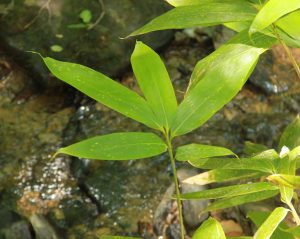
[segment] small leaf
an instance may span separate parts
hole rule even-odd
[[[53,75],[65,82],[71,85],[90,97],[120,113],[144,124],[151,128],[160,129],[155,119],[155,117],[148,104],[144,99],[135,92],[127,88],[104,75],[87,67],[77,64],[59,61],[48,57],[42,58]]]
[[[255,234],[253,238],[254,239],[269,239],[277,228],[281,222],[286,216],[289,210],[282,207],[277,207],[264,222],[259,228],[257,232]]]
[[[300,117],[297,117],[293,122],[286,127],[282,135],[281,136],[279,144],[279,149],[280,149],[284,146],[288,147],[291,150],[298,146],[300,146]]]
[[[203,213],[212,211],[216,211],[216,210],[228,208],[244,204],[252,202],[255,202],[267,199],[273,197],[279,193],[279,190],[272,190],[266,191],[268,190],[264,191],[263,191],[245,195],[238,196],[236,197],[221,199],[214,202],[207,207],[203,212]]]
[[[159,121],[161,126],[165,126],[168,132],[170,125],[177,109],[177,102],[172,84],[168,73],[166,69],[164,64],[158,54],[149,47],[141,42],[137,42],[133,53],[131,59],[132,67],[140,87],[145,97]]]
[[[253,212],[253,211],[248,213],[247,217],[249,217],[254,223],[258,228],[266,221],[269,216],[270,216],[271,212],[265,212],[261,211]],[[294,238],[291,234],[284,231],[282,231],[288,229],[288,226],[283,222],[282,221],[279,225],[279,226],[273,233],[271,237],[271,239],[294,239]]]
[[[251,26],[249,31],[251,34],[255,32],[264,30],[266,28],[277,21],[279,18],[283,16],[300,8],[300,0],[290,0],[286,2],[284,2],[281,0],[269,0],[263,7],[256,16]]]
[[[268,180],[273,183],[277,185],[282,185],[291,188],[299,189],[300,187],[300,176],[296,176],[283,174],[274,174],[269,176],[268,175],[267,180]]]
[[[199,239],[208,238],[207,236],[209,235],[209,239],[226,239],[224,232],[220,223],[215,219],[210,217],[210,218],[205,221],[195,232],[192,238],[193,239]]]
[[[203,26],[209,26],[216,25],[228,22],[234,22],[252,20],[254,19],[256,12],[255,8],[250,4],[244,0],[224,1],[219,1],[212,0],[206,1],[200,5],[182,6],[175,8],[160,16],[154,19],[144,26],[129,35],[130,36],[134,36],[143,34],[154,31],[169,29],[181,29],[190,27]]]
[[[183,181],[184,183],[191,184],[204,185],[216,182],[224,182],[242,179],[246,179],[252,178],[250,179],[258,178],[265,175],[264,173],[259,172],[251,170],[241,170],[219,169],[215,169],[217,170],[213,170],[199,174],[195,176],[188,178]]]
[[[265,191],[275,190],[279,191],[277,187],[269,183],[263,182],[259,183],[254,183],[238,185],[223,187],[212,189],[202,191],[183,194],[179,198],[183,200],[200,199],[210,199],[225,198],[238,196],[242,195],[251,194],[256,192]]]
[[[92,14],[90,10],[86,9],[84,10],[80,13],[80,17],[83,23],[87,24],[91,22],[92,16]]]
[[[261,153],[263,151],[268,150],[268,147],[264,146],[266,145],[257,144],[247,141],[246,140],[245,145],[244,150],[243,150],[245,154],[250,155]]]
[[[178,148],[176,154],[176,159],[179,161],[187,161],[192,160],[203,159],[211,157],[225,156],[232,155],[236,155],[230,150],[226,148],[215,146],[206,145],[198,144],[188,144],[190,145],[185,145]]]
[[[55,52],[59,52],[63,51],[63,48],[59,45],[52,45],[51,47],[51,51]]]
[[[74,144],[64,148],[61,148],[58,153],[66,154],[77,157],[84,158],[102,160],[128,160],[146,158],[158,155],[166,151],[167,148],[164,142],[156,135],[152,133],[129,132],[127,133],[115,133],[107,135],[101,136],[97,136]]]

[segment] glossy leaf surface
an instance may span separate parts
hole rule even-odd
[[[292,123],[288,125],[282,134],[280,140],[279,145],[279,149],[280,149],[284,146],[288,147],[291,150],[298,146],[300,146],[300,117],[297,117]]]
[[[242,195],[251,194],[256,192],[274,190],[278,190],[278,187],[275,186],[269,183],[264,182],[258,183],[244,184],[231,186],[223,187],[212,189],[202,191],[183,194],[179,197],[184,200],[197,199],[210,199],[225,198],[238,196]]]
[[[240,170],[220,169],[215,169],[217,170],[213,170],[199,174],[195,176],[188,178],[183,181],[185,183],[191,184],[204,185],[216,182],[224,182],[242,179],[251,178],[251,179],[258,178],[266,174],[259,172],[251,170]]]
[[[149,47],[141,42],[137,42],[133,53],[131,59],[132,67],[140,87],[145,97],[148,102],[161,125],[169,129],[173,117],[177,109],[177,102],[172,84],[168,73],[165,66],[160,57],[160,56]]]
[[[155,117],[148,104],[141,96],[106,76],[96,71],[84,66],[78,64],[59,61],[48,57],[44,58],[43,59],[46,65],[54,76],[76,88],[77,89],[90,97],[116,111],[126,116],[142,123],[152,128],[159,129],[159,124],[155,121]]]
[[[206,145],[198,144],[188,144],[190,145],[185,145],[177,148],[176,155],[176,159],[179,161],[187,161],[192,160],[203,159],[211,157],[226,156],[231,155],[235,155],[232,151],[226,148],[215,146]]]
[[[209,26],[216,25],[228,22],[237,22],[242,21],[253,20],[255,16],[256,12],[255,8],[247,2],[242,0],[230,1],[216,1],[212,0],[210,1],[204,1],[204,3],[199,5],[182,6],[175,8],[164,14],[154,19],[147,24],[136,31],[130,34],[129,36],[134,36],[154,31],[169,29],[181,29],[190,27],[203,26]]]
[[[252,211],[248,213],[247,217],[249,217],[254,223],[258,228],[266,221],[269,216],[270,216],[271,212],[256,211]],[[294,239],[294,237],[289,233],[285,232],[286,229],[288,229],[288,226],[282,221],[279,225],[277,229],[275,230],[270,238],[273,239]]]
[[[279,207],[275,209],[264,222],[259,228],[257,232],[255,234],[253,238],[254,239],[269,239],[277,228],[281,222],[286,216],[289,210],[285,208],[281,207]]]
[[[103,160],[126,160],[146,158],[158,155],[166,151],[167,147],[163,141],[156,135],[152,133],[140,133],[131,132],[129,133],[115,133],[107,135],[101,136],[97,136],[74,144],[64,148],[62,148],[57,152],[83,158]]]
[[[300,187],[300,176],[296,176],[284,174],[274,174],[267,177],[267,179],[271,182],[278,185],[282,185],[290,188],[294,188],[299,189]]]
[[[278,0],[269,0],[263,7],[256,16],[250,28],[249,32],[252,33],[263,30],[269,26],[274,23],[281,17],[300,8],[300,0],[290,0],[286,1]]]
[[[212,54],[199,62],[195,68],[191,78],[191,84],[187,94],[182,103],[179,105],[172,129],[172,136],[178,136],[190,132],[203,124],[227,103],[238,93],[252,72],[260,55],[266,50],[265,46],[270,46],[268,37],[263,36],[267,41],[259,47],[253,46],[245,31],[239,34],[229,43],[221,47]],[[239,43],[241,42],[248,42],[246,43]]]
[[[209,205],[204,211],[205,212],[213,211],[227,208],[244,204],[252,202],[255,202],[267,199],[273,197],[279,193],[279,190],[272,190],[268,191],[263,191],[250,194],[244,195],[239,196],[230,198],[226,198],[218,200]]]
[[[201,239],[208,238],[208,234],[209,235],[209,239],[226,239],[224,232],[221,225],[217,220],[213,218],[209,218],[209,219],[202,223],[202,224],[195,232],[192,238],[193,239]]]

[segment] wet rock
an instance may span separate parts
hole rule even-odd
[[[208,215],[208,213],[202,214],[202,211],[208,206],[209,200],[186,200],[184,201],[183,202],[183,210],[185,226],[189,229],[194,229],[198,227],[203,221],[207,219]],[[181,194],[202,191],[208,189],[206,186],[196,185],[187,184],[182,182],[184,180],[190,177],[194,176],[198,174],[197,170],[191,169],[182,169],[178,171],[178,177],[181,184]]]
[[[20,221],[10,225],[9,228],[3,229],[5,230],[0,231],[0,238],[3,239],[33,239],[33,237],[30,229],[30,225],[25,221]]]
[[[167,5],[163,2],[159,0],[144,1],[136,0],[123,0],[121,5],[118,0],[81,1],[63,0],[14,1],[12,7],[8,7],[12,1],[8,0],[4,0],[2,4],[7,6],[7,11],[0,16],[0,38],[7,43],[6,49],[15,53],[15,58],[24,64],[24,61],[29,68],[34,67],[36,72],[48,74],[44,69],[40,59],[32,54],[24,52],[30,50],[38,52],[44,55],[54,57],[61,60],[80,63],[94,68],[101,71],[106,74],[115,76],[129,66],[129,60],[135,43],[135,39],[120,39],[120,37],[124,37],[151,19],[167,10]],[[142,37],[143,40],[151,44],[154,48],[158,48],[162,46],[171,39],[172,33],[167,31],[153,34]],[[85,10],[91,13],[91,20],[85,24],[79,14]],[[50,83],[46,79],[45,83]],[[60,51],[55,50],[61,48]]]
[[[178,230],[179,224],[179,218],[177,205],[176,201],[171,199],[175,193],[174,183],[167,190],[164,195],[164,196],[156,210],[154,216],[154,228],[157,235],[170,238],[180,238],[180,230]],[[183,213],[184,221],[186,229],[191,230],[197,227],[207,218],[208,214],[201,215],[202,211],[208,204],[207,200],[187,200],[183,202]],[[207,189],[202,186],[185,184],[182,183],[180,186],[181,193],[185,193],[199,191]],[[177,171],[180,182],[189,177],[196,175],[198,171],[191,169],[181,169]]]

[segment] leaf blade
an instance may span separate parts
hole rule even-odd
[[[300,1],[298,0],[289,0],[288,2],[283,4],[282,0],[269,0],[263,7],[256,16],[252,23],[250,28],[249,31],[251,34],[255,32],[264,30],[266,28],[276,21],[281,17],[287,14],[300,8]]]
[[[228,149],[223,147],[207,145],[199,144],[188,144],[190,145],[186,145],[178,147],[176,151],[176,159],[179,161],[183,161],[196,160],[200,158],[202,159],[212,157],[235,155],[232,151]]]
[[[207,238],[207,235],[209,235],[209,238],[212,239],[226,239],[225,234],[220,223],[215,219],[210,217],[210,218],[203,223],[196,231],[193,236],[192,239],[200,239]]]
[[[146,158],[158,155],[166,151],[167,147],[163,141],[156,135],[152,133],[131,132],[127,133],[115,133],[107,135],[94,137],[71,145],[60,149],[58,153],[66,154],[82,158],[86,158],[100,160],[130,160],[137,159]]]
[[[212,199],[225,198],[232,197],[249,194],[256,192],[273,190],[277,190],[279,189],[275,186],[269,183],[263,182],[258,183],[244,184],[239,185],[229,186],[212,189],[210,189],[202,191],[183,194],[179,195],[181,200],[202,199]]]
[[[253,239],[269,239],[272,235],[281,222],[286,216],[289,210],[285,208],[281,207],[279,207],[275,209],[260,227],[253,237]]]
[[[78,64],[59,61],[48,57],[44,58],[43,59],[46,65],[53,75],[68,84],[72,86],[99,102],[126,116],[155,129],[160,129],[148,104],[144,99],[135,92],[118,83],[104,75],[87,67]]]
[[[134,72],[140,87],[146,98],[150,106],[157,117],[161,125],[169,129],[172,122],[172,119],[177,109],[177,102],[173,87],[168,73],[165,66],[160,57],[160,56],[149,47],[141,42],[137,41],[134,51],[131,57],[131,61]]]
[[[232,22],[245,21],[252,20],[256,14],[256,10],[247,2],[241,0],[221,2],[216,2],[212,0],[200,5],[192,5],[182,6],[175,8],[164,14],[154,19],[139,29],[130,34],[129,37],[143,34],[154,31],[170,29],[181,29],[189,27],[204,26],[209,26],[221,24],[227,22]]]

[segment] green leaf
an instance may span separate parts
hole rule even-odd
[[[263,191],[245,195],[238,196],[236,197],[221,199],[214,202],[207,207],[203,212],[203,213],[207,212],[214,211],[221,209],[223,209],[240,205],[252,202],[255,202],[267,199],[273,197],[278,194],[279,190],[272,190],[266,191],[268,190],[264,191]]]
[[[127,88],[104,75],[87,67],[77,64],[59,61],[48,57],[42,58],[53,75],[65,82],[71,85],[85,94],[103,104],[124,115],[142,123],[152,128],[160,129],[159,124],[155,121],[155,117],[148,104],[144,99],[135,92]]]
[[[80,13],[80,17],[83,23],[87,24],[90,23],[90,22],[92,18],[92,14],[90,10],[86,9],[84,10]]]
[[[268,147],[264,146],[266,145],[257,144],[247,141],[246,140],[245,145],[244,150],[243,150],[245,154],[250,155],[261,153],[263,151],[268,150]]]
[[[275,174],[268,176],[267,179],[268,180],[273,183],[277,185],[282,185],[290,188],[294,188],[299,189],[300,187],[300,176],[296,176],[283,174]]]
[[[300,237],[300,226],[295,226],[297,227],[293,227],[288,229],[281,229],[284,230],[286,232],[290,233],[295,236],[298,237]]]
[[[190,132],[203,124],[227,103],[239,92],[255,67],[259,57],[267,48],[255,47],[249,43],[245,44],[235,42],[251,42],[245,31],[243,31],[231,41],[197,64],[192,75],[190,88],[183,102],[179,105],[172,129],[172,136],[178,136]],[[267,40],[264,45],[269,45]],[[268,37],[262,36],[266,39],[270,39]]]
[[[177,109],[177,102],[172,84],[168,73],[166,69],[164,64],[158,54],[149,47],[141,42],[137,41],[135,48],[131,58],[132,67],[140,87],[145,96],[145,97],[152,109],[152,110],[157,117],[161,125],[166,127],[168,130]]]
[[[284,146],[288,147],[289,149],[293,149],[298,146],[300,146],[300,117],[297,117],[292,123],[288,125],[281,136],[279,144],[279,149],[280,149]]]
[[[115,236],[105,235],[98,238],[101,239],[143,239],[139,237],[134,237],[120,236]]]
[[[300,41],[300,28],[298,27],[300,24],[300,10],[297,10],[283,17],[276,22],[276,26],[280,28],[281,30],[285,32],[294,39]]]
[[[263,7],[256,16],[250,28],[249,32],[252,33],[263,30],[269,26],[274,23],[281,17],[300,8],[300,0],[290,0],[286,2],[284,2],[281,0],[269,0]]]
[[[176,155],[176,159],[179,161],[187,161],[192,160],[203,159],[211,157],[225,156],[232,155],[237,155],[230,150],[226,148],[215,146],[206,145],[198,144],[188,144],[190,145],[185,145],[177,148]]]
[[[264,222],[259,228],[257,232],[255,234],[253,238],[254,239],[269,239],[277,228],[281,222],[286,216],[289,210],[285,208],[281,207],[277,207]]]
[[[101,136],[97,136],[74,144],[67,147],[61,148],[58,153],[66,154],[82,158],[102,160],[128,160],[146,158],[158,155],[166,151],[167,147],[163,141],[156,135],[152,133],[129,132],[127,133],[115,133],[107,135]]]
[[[228,22],[237,22],[242,21],[253,20],[255,16],[256,12],[255,8],[250,4],[244,0],[226,1],[218,1],[212,0],[210,1],[204,1],[204,3],[200,5],[185,6],[181,6],[173,9],[166,13],[154,19],[144,26],[129,35],[130,36],[134,36],[154,31],[169,29],[181,29],[190,27],[203,26],[209,26],[216,25]]]
[[[217,170],[213,170],[199,174],[195,176],[188,178],[183,181],[185,183],[191,184],[204,185],[217,182],[224,182],[243,179],[247,179],[252,178],[250,179],[258,178],[265,175],[264,173],[259,172],[251,170],[239,170],[233,169],[235,170],[227,169],[215,169]]]
[[[276,172],[276,166],[279,157],[275,150],[267,150],[253,157],[247,158],[205,158],[188,160],[190,164],[195,167],[205,169],[238,169],[253,170],[261,172],[272,173]]]
[[[196,5],[201,5],[211,3],[235,3],[239,4],[239,1],[235,0],[166,0],[169,4],[175,7],[183,6]]]
[[[272,212],[268,212],[258,211],[256,212],[249,212],[247,216],[248,217],[254,222],[257,227],[259,227],[264,223],[271,213]],[[282,221],[279,225],[279,226],[273,233],[271,237],[271,239],[294,239],[294,237],[289,233],[282,231],[288,229],[288,226],[283,222]]]
[[[210,217],[210,218],[205,221],[195,232],[192,238],[193,239],[199,239],[208,238],[207,236],[209,235],[209,239],[226,239],[224,232],[220,223],[215,219]]]
[[[240,237],[227,237],[227,239],[254,239],[252,237],[244,236]]]
[[[183,200],[200,199],[210,199],[225,198],[238,196],[242,195],[251,194],[257,192],[264,191],[277,190],[278,192],[278,187],[266,182],[262,182],[258,183],[245,184],[230,186],[217,188],[215,189],[211,189],[202,191],[183,194],[179,198]]]

